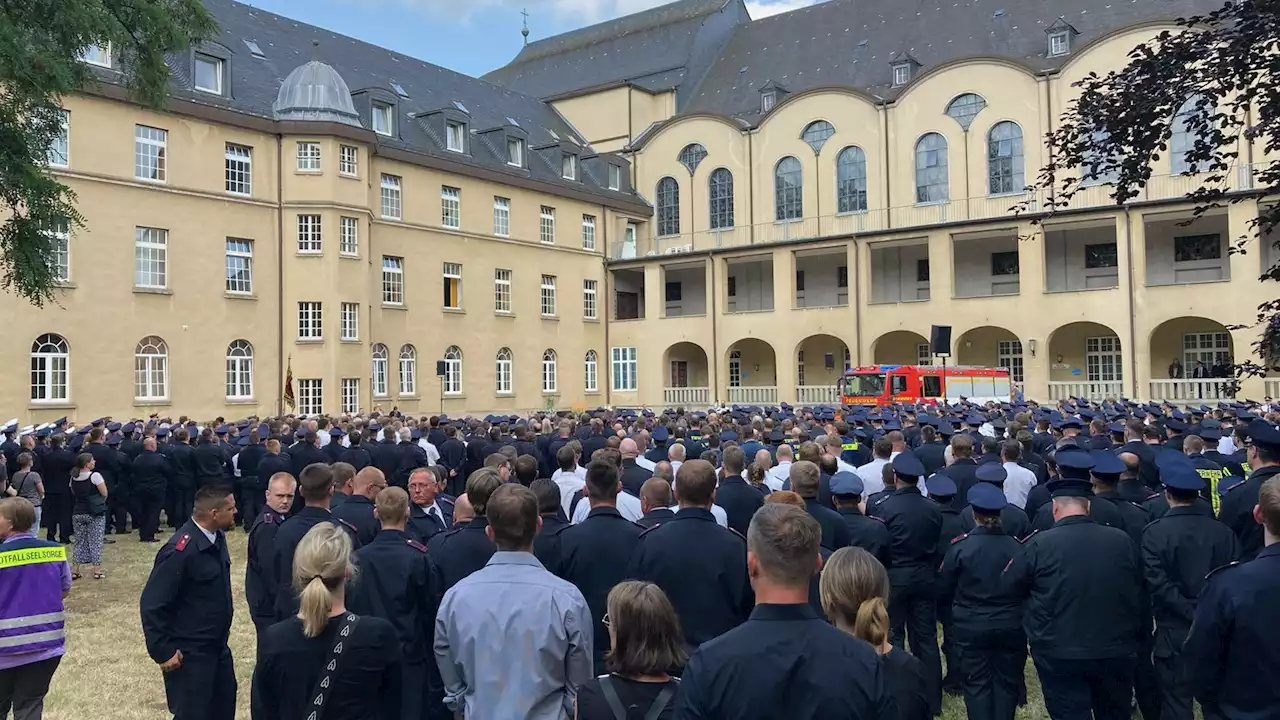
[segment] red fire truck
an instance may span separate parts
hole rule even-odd
[[[965,366],[876,365],[851,368],[839,381],[838,389],[843,405],[885,405],[897,403],[920,404],[934,404],[945,397],[950,403],[963,399],[973,402],[1008,402],[1012,399],[1013,387],[1008,369]]]

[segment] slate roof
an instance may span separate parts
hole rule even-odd
[[[1056,68],[1071,56],[1048,58],[1046,29],[1062,17],[1080,33],[1072,41],[1073,50],[1114,30],[1146,21],[1169,19],[1220,8],[1220,0],[1037,0],[832,0],[809,7],[754,21],[736,30],[680,111],[735,116],[754,124],[760,113],[759,89],[772,78],[793,93],[823,86],[854,87],[888,99],[902,90],[890,87],[892,58],[905,51],[921,63],[920,73],[950,60],[982,55],[1008,57],[1037,70]]]
[[[314,59],[329,64],[341,75],[353,93],[377,87],[397,102],[399,137],[378,137],[383,145],[439,157],[623,201],[642,202],[634,193],[607,190],[605,178],[596,178],[583,167],[576,182],[562,179],[560,171],[533,149],[573,137],[585,158],[595,154],[579,133],[549,105],[533,97],[399,53],[231,0],[204,0],[222,31],[209,53],[229,54],[229,97],[219,97],[192,89],[190,57],[170,58],[173,75],[172,96],[193,102],[224,107],[263,118],[273,118],[272,107],[284,79],[297,67]],[[447,152],[442,141],[408,115],[455,108],[454,102],[461,103],[470,114],[471,155]],[[504,148],[494,148],[474,133],[508,124],[511,119],[528,134],[527,171],[507,167]],[[264,57],[255,57],[245,41],[255,42]],[[397,97],[390,83],[399,84],[409,97]]]
[[[680,86],[690,65],[696,65],[698,75],[706,69],[698,61],[699,51],[710,44],[712,54],[737,24],[748,20],[740,0],[680,0],[672,3],[530,43],[507,65],[484,75],[483,79],[541,98],[548,98],[590,88],[629,81],[651,91],[671,90]],[[708,28],[708,19],[726,10],[727,20]]]

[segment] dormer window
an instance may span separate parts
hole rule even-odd
[[[375,101],[372,105],[372,121],[373,129],[377,134],[385,136],[392,136],[393,132],[393,109],[391,105]]]
[[[571,153],[562,153],[562,178],[569,180],[577,180],[577,156]]]
[[[460,122],[448,121],[446,124],[446,144],[449,151],[461,153],[465,152],[465,139],[467,130],[466,125]]]
[[[225,60],[208,55],[196,53],[194,64],[194,86],[196,90],[217,95],[222,95],[224,91],[224,74]]]
[[[620,166],[612,164],[608,164],[608,189],[616,191],[620,189],[621,181],[621,170]]]
[[[90,45],[81,50],[79,57],[84,62],[102,67],[109,68],[112,66],[111,53],[111,46],[109,42],[105,45]]]
[[[516,167],[524,167],[524,140],[517,138],[507,138],[507,164]]]
[[[776,92],[770,92],[762,93],[761,98],[761,112],[766,113],[773,109],[776,104],[777,98]]]
[[[903,62],[892,65],[892,87],[900,87],[906,85],[910,80],[912,67],[910,63]]]
[[[1054,57],[1066,55],[1070,52],[1070,31],[1062,30],[1053,32],[1048,35],[1048,53],[1050,57]]]

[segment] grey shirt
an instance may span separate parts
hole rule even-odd
[[[41,476],[37,473],[33,471],[26,471],[18,470],[9,481],[9,485],[17,491],[19,497],[27,499],[34,507],[41,507],[41,500],[38,493],[38,486],[41,481]]]
[[[467,718],[523,718],[529,720],[561,720],[571,717],[578,689],[594,677],[592,655],[593,627],[587,604],[578,588],[548,572],[532,554],[523,552],[496,552],[484,567],[459,582],[445,594],[437,615],[434,649],[446,692],[446,702],[452,710],[462,709]]]

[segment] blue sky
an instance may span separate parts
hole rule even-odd
[[[509,62],[521,50],[521,9],[528,10],[531,41],[659,5],[669,0],[243,0],[255,6],[426,60],[471,75],[479,75]],[[746,5],[754,18],[802,7],[817,0],[749,0]]]

